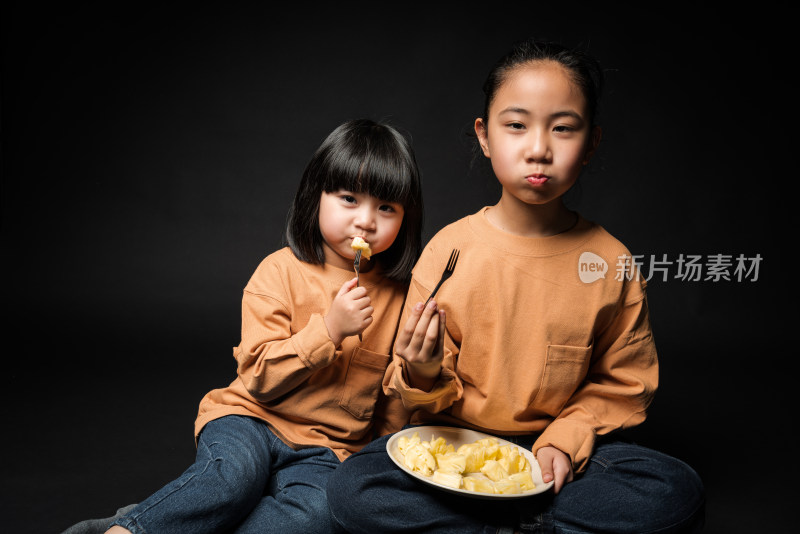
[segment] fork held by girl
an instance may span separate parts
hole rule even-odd
[[[434,288],[425,302],[426,305],[436,294],[441,286],[453,273],[458,260],[459,252],[457,249],[453,249],[449,259],[439,281]]]

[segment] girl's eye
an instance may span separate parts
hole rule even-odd
[[[554,127],[554,131],[557,132],[568,133],[576,130],[575,129],[575,128],[571,126],[567,125],[559,125]]]
[[[514,130],[522,130],[525,128],[524,124],[516,122],[512,123],[510,123],[506,126],[511,129]]]
[[[341,197],[340,197],[344,202],[349,203],[355,203],[356,201],[355,197],[354,197],[350,195],[341,195]]]
[[[384,204],[379,207],[379,210],[382,211],[392,213],[396,211],[396,210],[393,206]]]

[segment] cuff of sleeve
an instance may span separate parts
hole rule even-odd
[[[438,412],[450,406],[454,402],[462,397],[463,387],[451,368],[442,367],[439,378],[429,393],[409,385],[405,379],[407,363],[397,356],[392,364],[395,368],[390,388],[395,391],[401,396],[404,406],[408,409],[422,409],[434,413]]]
[[[556,419],[546,428],[532,446],[532,451],[535,456],[539,449],[546,446],[552,446],[562,451],[570,457],[575,473],[582,472],[586,467],[593,450],[595,442],[595,433],[591,427],[582,423],[563,419]]]
[[[292,336],[292,342],[298,356],[310,370],[315,370],[329,365],[336,356],[336,348],[330,338],[322,316],[318,314],[313,314],[310,318],[308,324],[301,330]]]

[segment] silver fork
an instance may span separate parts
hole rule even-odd
[[[358,249],[356,253],[354,261],[354,269],[357,276],[357,284],[358,286],[358,282],[360,267],[360,261],[362,253],[362,249]]]
[[[354,268],[357,278],[357,287],[359,283],[360,260],[362,255],[362,251],[360,248],[356,253],[354,261]],[[358,335],[359,341],[363,341],[361,332]]]
[[[432,299],[439,289],[443,282],[449,278],[453,274],[460,252],[457,248],[452,250],[449,260],[443,273],[439,281],[426,301],[426,304]]]

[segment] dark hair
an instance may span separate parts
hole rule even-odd
[[[496,63],[485,80],[483,87],[485,98],[483,117],[484,123],[488,125],[488,114],[489,108],[498,90],[514,70],[520,66],[546,60],[555,61],[564,67],[571,75],[573,81],[582,92],[586,100],[587,104],[590,127],[594,126],[598,111],[604,83],[604,77],[603,72],[598,61],[586,51],[579,48],[572,48],[553,42],[529,39],[515,44],[510,51]]]
[[[386,202],[398,202],[404,206],[403,222],[397,237],[390,248],[376,256],[385,277],[407,283],[421,251],[423,208],[420,175],[414,152],[407,139],[391,126],[366,119],[355,119],[344,123],[331,132],[313,155],[303,174],[288,216],[286,231],[286,240],[294,253],[300,260],[314,264],[324,264],[323,238],[319,229],[319,207],[322,193],[343,190],[368,194]]]

